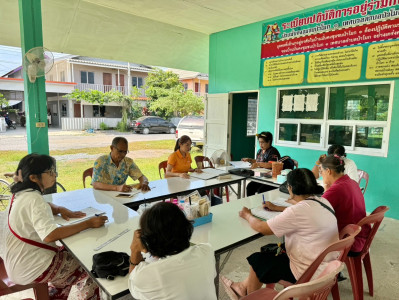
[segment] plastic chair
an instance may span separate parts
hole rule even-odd
[[[6,272],[3,260],[0,257],[0,296],[8,295],[17,292],[30,289],[33,289],[36,299],[45,300],[50,299],[48,292],[48,287],[47,283],[34,283],[26,285],[17,285],[11,282]]]
[[[198,169],[200,164],[202,166],[201,169],[211,168],[215,168],[214,167],[211,161],[208,157],[204,156],[196,156],[195,159]],[[227,186],[225,187],[226,195],[226,201],[229,202],[229,187]],[[220,194],[219,189],[215,188],[217,189],[214,189],[214,194],[218,196],[220,196],[221,192]]]
[[[363,262],[369,288],[369,294],[373,297],[373,280],[371,263],[369,250],[372,242],[383,219],[385,214],[390,208],[386,206],[380,206],[373,211],[370,215],[365,217],[359,221],[358,225],[361,226],[368,224],[372,225],[372,228],[368,237],[359,256],[355,257],[347,257],[345,261],[351,281],[353,294],[355,300],[363,300],[363,289],[362,266],[362,260]]]
[[[241,300],[286,300],[294,298],[306,299],[315,300],[326,300],[332,288],[336,284],[336,280],[338,273],[342,270],[344,266],[342,262],[337,260],[335,260],[328,263],[326,267],[317,279],[307,282],[309,283],[296,284],[286,288],[280,292],[273,289],[266,288],[252,293]]]
[[[167,161],[163,161],[159,163],[159,167],[158,165],[160,179],[162,179],[161,171],[163,168],[164,173],[164,177],[165,177],[167,165]]]
[[[365,186],[366,187],[362,188],[361,189],[363,193],[363,195],[364,195],[367,188],[367,187],[369,180],[369,174],[365,171],[359,169],[357,170],[359,179],[358,181],[359,187],[362,180],[363,178],[366,181]]]
[[[85,181],[86,177],[91,177],[92,179],[93,173],[93,167],[86,169],[83,173],[82,177],[83,181],[83,187],[86,188]]]
[[[355,240],[356,235],[361,231],[361,226],[353,224],[349,224],[342,229],[340,233],[340,240],[337,241],[328,246],[315,260],[302,275],[295,284],[300,284],[304,283],[309,282],[320,265],[328,254],[336,251],[341,252],[337,260],[344,262]],[[332,289],[333,300],[339,300],[340,298],[339,293],[338,286],[339,285],[335,284]],[[287,281],[282,280],[278,282],[285,287],[285,288],[294,284]],[[268,284],[266,288],[273,288],[275,284]]]

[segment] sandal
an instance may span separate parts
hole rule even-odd
[[[232,285],[234,282],[227,278],[223,276],[220,276],[220,280],[222,283],[226,292],[230,298],[232,300],[238,300],[242,297],[232,288]]]

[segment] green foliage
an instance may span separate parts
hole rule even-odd
[[[101,122],[100,125],[100,129],[103,130],[107,130],[110,128],[103,122]]]
[[[126,132],[128,131],[127,126],[127,122],[123,122],[123,120],[119,122],[118,122],[116,127],[118,131],[122,132]]]
[[[154,72],[149,74],[146,80],[146,95],[150,98],[149,109],[161,117],[184,116],[190,114],[200,114],[204,109],[203,99],[194,95],[192,91],[185,91],[183,85],[179,80],[178,75],[177,75],[170,71],[165,71],[158,69]]]
[[[4,107],[8,107],[9,103],[7,99],[6,99],[2,93],[0,93],[0,108],[4,106]]]

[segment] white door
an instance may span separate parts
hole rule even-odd
[[[222,149],[226,151],[229,156],[230,154],[230,124],[229,120],[232,119],[229,117],[231,113],[230,102],[228,93],[221,94],[208,94],[206,102],[205,113],[205,137],[204,156],[211,157],[213,153],[217,150]]]

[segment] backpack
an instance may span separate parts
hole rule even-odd
[[[123,252],[107,251],[93,255],[93,264],[91,272],[97,278],[104,278],[112,280],[117,276],[124,276],[128,273],[129,269],[129,262],[130,256]]]
[[[294,159],[292,159],[288,156],[283,156],[279,161],[283,163],[284,164],[283,169],[289,169],[293,170],[295,166],[295,164],[293,160]]]

